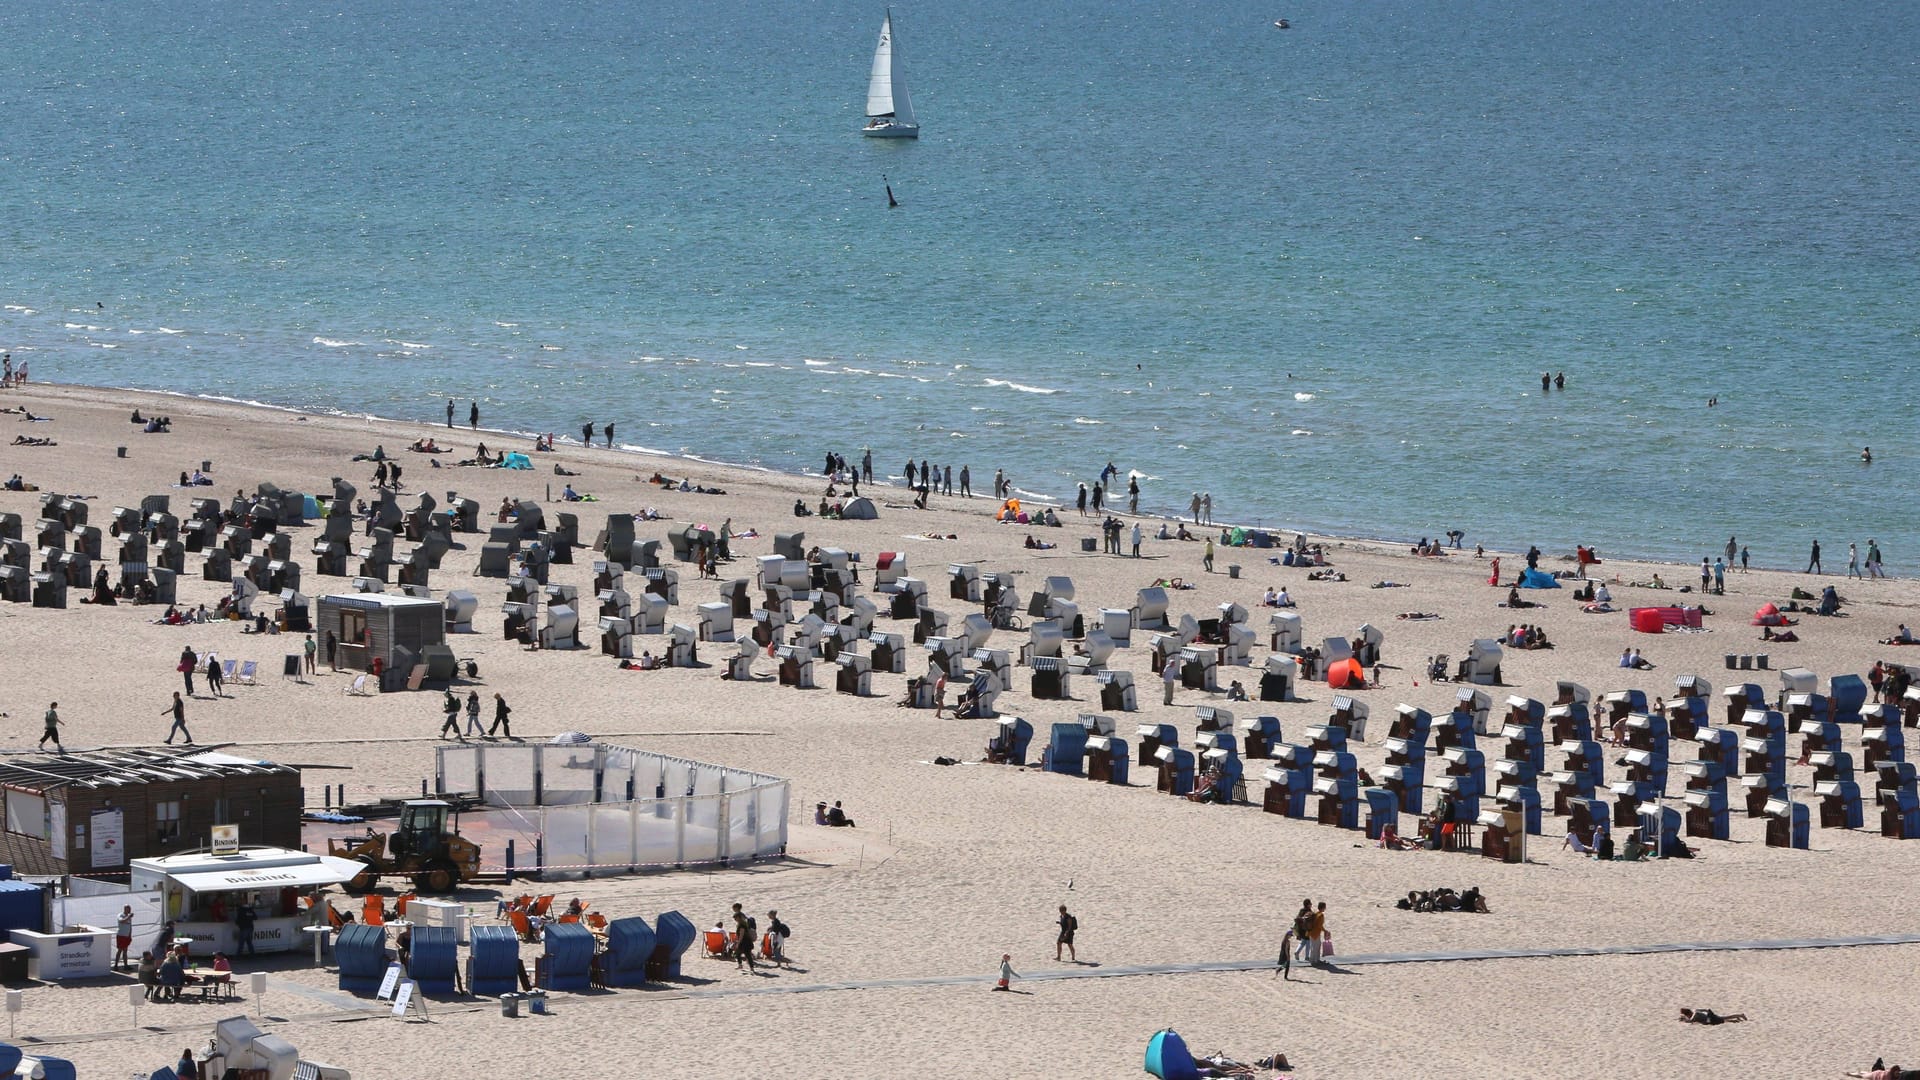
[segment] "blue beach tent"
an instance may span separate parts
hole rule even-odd
[[[502,463],[502,467],[515,470],[532,470],[531,460],[523,453],[514,452],[506,454]]]
[[[1518,584],[1518,588],[1531,589],[1557,589],[1561,587],[1557,579],[1545,572],[1533,569],[1529,569],[1522,572]]]
[[[1149,1041],[1146,1051],[1144,1067],[1148,1073],[1163,1080],[1198,1080],[1199,1074],[1196,1064],[1183,1039],[1171,1029],[1164,1029],[1154,1034]]]

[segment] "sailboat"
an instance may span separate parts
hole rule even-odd
[[[868,137],[886,138],[918,138],[919,127],[913,112],[901,58],[895,42],[889,9],[883,21],[871,68],[866,110],[869,120],[862,133]]]

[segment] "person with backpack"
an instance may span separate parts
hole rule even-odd
[[[1059,906],[1058,933],[1056,941],[1056,961],[1061,960],[1061,951],[1064,946],[1070,959],[1077,963],[1077,954],[1074,948],[1074,941],[1078,923],[1076,917],[1070,914],[1066,905],[1062,904]]]
[[[769,926],[766,936],[769,956],[775,964],[784,966],[788,963],[784,953],[784,941],[791,936],[791,929],[779,919],[776,910],[768,910]]]
[[[1312,901],[1304,898],[1301,909],[1294,915],[1292,936],[1294,940],[1295,959],[1308,959],[1312,937]]]
[[[733,910],[736,937],[735,952],[737,964],[741,970],[755,971],[754,950],[758,943],[757,923],[752,917],[745,914],[740,903],[734,903]]]

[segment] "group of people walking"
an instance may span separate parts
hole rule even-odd
[[[494,718],[491,728],[481,725],[481,702],[477,691],[470,691],[464,703],[467,722],[465,734],[461,731],[459,721],[462,705],[462,700],[449,689],[444,692],[443,709],[445,720],[438,736],[443,739],[450,734],[463,741],[468,737],[493,737],[502,735],[511,739],[510,717],[511,707],[505,702],[503,694],[496,692],[494,696]]]

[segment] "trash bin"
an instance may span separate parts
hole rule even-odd
[[[500,995],[501,1013],[503,1017],[518,1018],[520,1014],[519,1006],[523,995],[517,992],[508,992]]]
[[[1090,537],[1084,537],[1080,539],[1080,547],[1083,552],[1096,552],[1096,538]]]
[[[531,1015],[547,1015],[547,996],[545,991],[536,989],[526,995],[528,1009]]]
[[[1227,567],[1230,579],[1238,579],[1240,576],[1241,566],[1238,564],[1231,564]]]
[[[118,446],[116,449],[116,457],[124,459],[127,455],[127,446]]]
[[[14,985],[28,981],[30,951],[27,946],[15,943],[0,944],[0,983]]]

